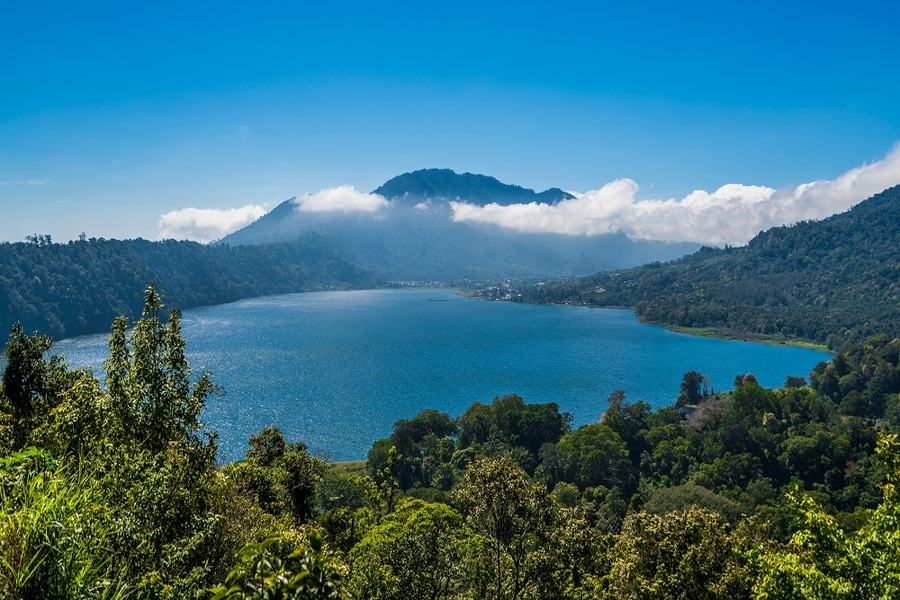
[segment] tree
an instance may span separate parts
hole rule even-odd
[[[307,600],[343,600],[349,598],[341,592],[341,565],[326,551],[320,534],[312,528],[307,535],[307,541],[285,558],[280,557],[275,550],[282,541],[279,537],[271,537],[261,543],[250,543],[241,550],[241,563],[228,574],[224,584],[212,590],[214,600],[272,600],[276,599]]]
[[[21,449],[29,442],[32,433],[48,415],[50,409],[57,403],[60,390],[65,387],[65,365],[59,357],[54,357],[45,362],[44,354],[52,345],[51,337],[35,334],[26,336],[20,323],[16,323],[11,329],[6,350],[6,364],[2,377],[2,390],[11,417],[11,442],[13,450]]]
[[[479,402],[473,402],[457,420],[457,424],[459,431],[458,444],[460,448],[467,448],[476,444],[483,444],[489,440],[492,432],[493,412],[492,407]]]
[[[453,498],[466,516],[466,523],[489,540],[494,562],[494,597],[498,600],[505,598],[515,600],[522,595],[533,577],[529,557],[549,534],[550,516],[550,499],[544,487],[529,480],[527,475],[511,458],[500,456],[476,460],[468,469],[462,484],[453,492]]]
[[[624,490],[630,489],[633,484],[633,477],[628,449],[618,434],[603,422],[584,426],[564,436],[557,445],[560,463],[563,470],[563,479],[575,483],[582,488],[603,485],[607,487],[618,487]]]
[[[805,387],[807,383],[805,378],[801,376],[793,376],[787,375],[783,387],[787,389],[788,388],[800,388]]]
[[[611,597],[624,600],[637,600],[661,598],[692,600],[731,598],[742,587],[740,581],[733,581],[732,574],[739,578],[739,557],[733,548],[728,526],[717,513],[703,509],[692,508],[685,511],[659,516],[641,512],[633,514],[626,519],[619,537],[612,551],[613,558],[609,576]]]
[[[285,473],[284,484],[288,492],[291,504],[291,513],[298,522],[304,522],[310,519],[313,513],[313,503],[317,485],[323,480],[325,465],[321,459],[309,455],[305,445],[301,441],[289,446],[287,450],[282,457],[280,466]]]
[[[427,409],[420,411],[413,419],[403,419],[396,422],[388,442],[404,457],[399,466],[398,476],[400,488],[406,490],[412,487],[426,487],[430,485],[434,476],[440,465],[449,461],[454,449],[452,437],[456,432],[456,425],[448,414],[434,410]],[[381,466],[373,464],[369,466],[376,469]]]
[[[116,561],[137,584],[140,595],[179,596],[209,580],[219,565],[232,560],[229,534],[223,530],[227,523],[218,512],[217,499],[224,483],[215,474],[216,436],[204,433],[200,415],[214,387],[206,372],[193,381],[181,332],[179,311],[172,311],[165,323],[160,317],[163,305],[153,285],[146,289],[144,311],[129,333],[125,317],[116,318],[110,338],[110,356],[104,365],[109,409],[102,459],[104,470],[101,486],[114,499],[104,516],[111,529]]]
[[[245,454],[246,459],[255,463],[261,466],[267,467],[273,464],[277,460],[283,457],[287,449],[287,443],[282,431],[277,427],[272,426],[265,427],[257,434],[250,436],[248,444],[249,447]]]
[[[617,433],[628,448],[631,460],[635,467],[639,467],[641,454],[649,449],[643,435],[649,427],[648,420],[652,411],[648,403],[641,401],[631,403],[626,401],[624,391],[618,390],[611,393],[607,401],[609,406],[601,418],[601,422]]]
[[[361,477],[351,476],[350,481],[364,489],[373,512],[379,517],[388,514],[393,511],[400,490],[398,477],[399,467],[403,458],[395,446],[385,447],[388,440],[380,440],[374,444],[369,454],[369,469],[373,472],[372,476],[367,475]],[[373,460],[373,454],[377,451],[379,457],[383,454],[383,461],[379,458]],[[377,464],[383,465],[376,470],[371,466]]]
[[[275,516],[289,515],[301,523],[309,520],[312,516],[316,489],[324,477],[325,465],[322,460],[309,455],[306,445],[300,441],[289,445],[278,427],[265,427],[258,434],[251,436],[245,462],[229,466],[230,473],[241,488],[255,499],[264,510]]]
[[[170,442],[208,446],[215,455],[214,437],[202,441],[199,436],[202,430],[200,416],[208,398],[216,390],[207,373],[203,372],[195,382],[191,382],[192,373],[185,355],[185,341],[181,334],[180,313],[177,309],[170,313],[167,322],[162,322],[160,316],[163,306],[158,293],[152,285],[145,290],[145,303],[141,319],[135,323],[129,336],[127,319],[120,316],[115,320],[110,338],[110,358],[105,362],[106,382],[112,414],[115,420],[115,434],[125,441],[145,448],[154,453],[161,452]]]
[[[562,508],[557,511],[552,536],[544,551],[552,556],[554,570],[541,579],[540,598],[595,598],[600,596],[602,581],[609,570],[608,559],[608,547],[615,536],[605,534],[593,526],[586,506],[582,505],[574,508]]]
[[[753,589],[757,597],[774,600],[817,599],[900,598],[900,487],[900,438],[896,433],[881,436],[877,451],[886,469],[882,504],[873,511],[867,523],[852,537],[843,532],[835,518],[809,496],[795,491],[788,495],[789,502],[802,521],[802,526],[791,538],[789,543],[776,549],[758,548],[748,554],[760,570]]]
[[[643,511],[660,516],[664,516],[673,512],[683,512],[693,507],[701,508],[716,513],[723,519],[730,523],[735,523],[741,518],[742,514],[741,506],[736,502],[693,483],[688,483],[666,488],[659,488],[654,491],[642,508]]]
[[[407,498],[400,501],[395,511],[370,530],[350,553],[351,575],[349,587],[358,597],[382,600],[414,600],[422,598],[433,600],[455,597],[464,593],[479,595],[486,583],[486,574],[482,556],[485,541],[463,525],[462,516],[447,505]]]
[[[472,404],[457,420],[459,431],[458,448],[465,448],[478,444],[484,446],[491,444],[500,449],[521,448],[522,460],[528,471],[532,472],[537,464],[539,448],[546,443],[555,443],[570,429],[571,415],[560,411],[557,403],[527,404],[521,396],[510,394],[502,397],[495,397],[490,406],[477,402]]]
[[[684,374],[680,387],[680,392],[676,402],[676,407],[682,407],[688,405],[696,405],[704,398],[712,393],[710,384],[708,378],[694,369]]]

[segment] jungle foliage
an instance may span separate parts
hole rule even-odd
[[[216,463],[216,435],[202,424],[203,410],[218,392],[207,373],[193,374],[186,359],[178,311],[165,314],[158,291],[148,288],[139,320],[115,320],[102,384],[88,371],[69,370],[61,359],[49,357],[50,339],[12,327],[0,391],[0,598],[357,598],[361,599],[814,598],[891,598],[900,591],[900,340],[878,335],[817,366],[807,381],[793,376],[781,389],[762,389],[751,374],[738,375],[732,391],[713,394],[693,370],[673,385],[673,405],[655,410],[616,391],[596,421],[573,429],[570,417],[555,404],[530,404],[515,394],[473,404],[458,418],[430,409],[396,423],[390,437],[373,443],[365,473],[336,468],[309,454],[305,445],[270,426],[251,437],[245,459],[224,466]]]

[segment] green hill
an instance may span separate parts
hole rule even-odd
[[[112,319],[121,314],[131,318],[139,317],[143,302],[143,292],[148,283],[155,281],[170,306],[184,309],[271,294],[370,286],[373,282],[364,272],[337,256],[333,249],[318,236],[308,233],[294,243],[257,246],[207,246],[192,242],[94,239],[58,244],[40,242],[0,244],[0,328],[6,329],[19,320],[25,329],[61,337],[108,331]]]
[[[687,328],[709,328],[720,334],[779,340],[808,340],[837,348],[848,342],[859,342],[876,333],[900,336],[900,186],[895,186],[865,201],[846,212],[815,222],[802,222],[789,227],[777,227],[758,234],[746,247],[705,248],[681,259],[664,264],[656,263],[632,269],[603,273],[526,292],[523,300],[532,302],[633,307],[643,321]]]

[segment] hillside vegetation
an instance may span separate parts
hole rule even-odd
[[[193,375],[185,357],[178,311],[165,316],[156,290],[149,288],[139,321],[115,320],[103,386],[90,371],[70,371],[59,358],[45,358],[51,340],[12,328],[0,389],[0,598],[129,598],[468,599],[516,600],[793,598],[838,599],[894,598],[900,591],[900,340],[879,336],[818,366],[807,381],[790,377],[782,389],[763,389],[750,374],[737,375],[733,392],[709,394],[700,373],[686,372],[676,404],[656,410],[614,392],[597,421],[574,430],[557,404],[529,404],[515,395],[474,403],[458,419],[431,409],[396,423],[391,437],[373,443],[364,474],[357,467],[335,468],[310,455],[302,441],[288,441],[277,427],[266,427],[251,438],[244,460],[223,466],[216,463],[216,435],[200,419],[217,390],[206,374]]]
[[[717,332],[751,339],[808,340],[837,348],[848,342],[860,342],[877,333],[900,334],[900,185],[878,194],[846,212],[815,222],[802,222],[789,227],[778,227],[759,234],[745,247],[717,249],[705,248],[684,258],[663,264],[657,263],[622,271],[606,272],[560,284],[532,290],[524,294],[524,301],[602,306],[632,306],[642,321],[688,328],[714,328]]]
[[[56,244],[42,236],[35,236],[28,243],[0,244],[0,326],[6,328],[19,321],[27,331],[39,330],[57,338],[106,331],[116,315],[139,317],[143,301],[141,292],[150,281],[175,305],[183,309],[235,301],[244,298],[283,293],[371,286],[374,280],[358,268],[339,257],[330,246],[315,234],[306,234],[293,243],[243,247],[207,246],[192,242],[94,239]]]

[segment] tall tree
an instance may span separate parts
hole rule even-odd
[[[20,449],[29,443],[33,431],[46,418],[49,411],[58,401],[59,394],[65,387],[65,377],[67,370],[61,358],[55,357],[45,360],[44,355],[51,347],[52,341],[49,336],[34,334],[30,336],[25,334],[21,324],[17,323],[11,329],[6,350],[6,365],[3,372],[1,401],[5,398],[11,421],[11,445],[14,450]]]
[[[164,323],[159,316],[164,306],[158,293],[152,285],[146,289],[144,306],[141,319],[135,323],[129,336],[127,319],[120,316],[114,322],[109,344],[111,356],[104,365],[112,412],[116,419],[117,433],[124,439],[137,444],[153,452],[160,452],[171,442],[204,444],[199,437],[202,430],[200,415],[208,399],[215,390],[207,372],[201,373],[196,382],[191,382],[192,373],[185,355],[185,341],[181,334],[180,311],[174,309]]]
[[[532,580],[534,574],[529,561],[530,554],[536,551],[550,532],[550,498],[543,486],[530,481],[526,473],[511,458],[499,456],[477,460],[469,467],[462,485],[454,492],[454,499],[464,512],[468,524],[477,532],[488,538],[492,551],[495,571],[494,596],[497,600],[504,599],[515,600],[521,597]]]

